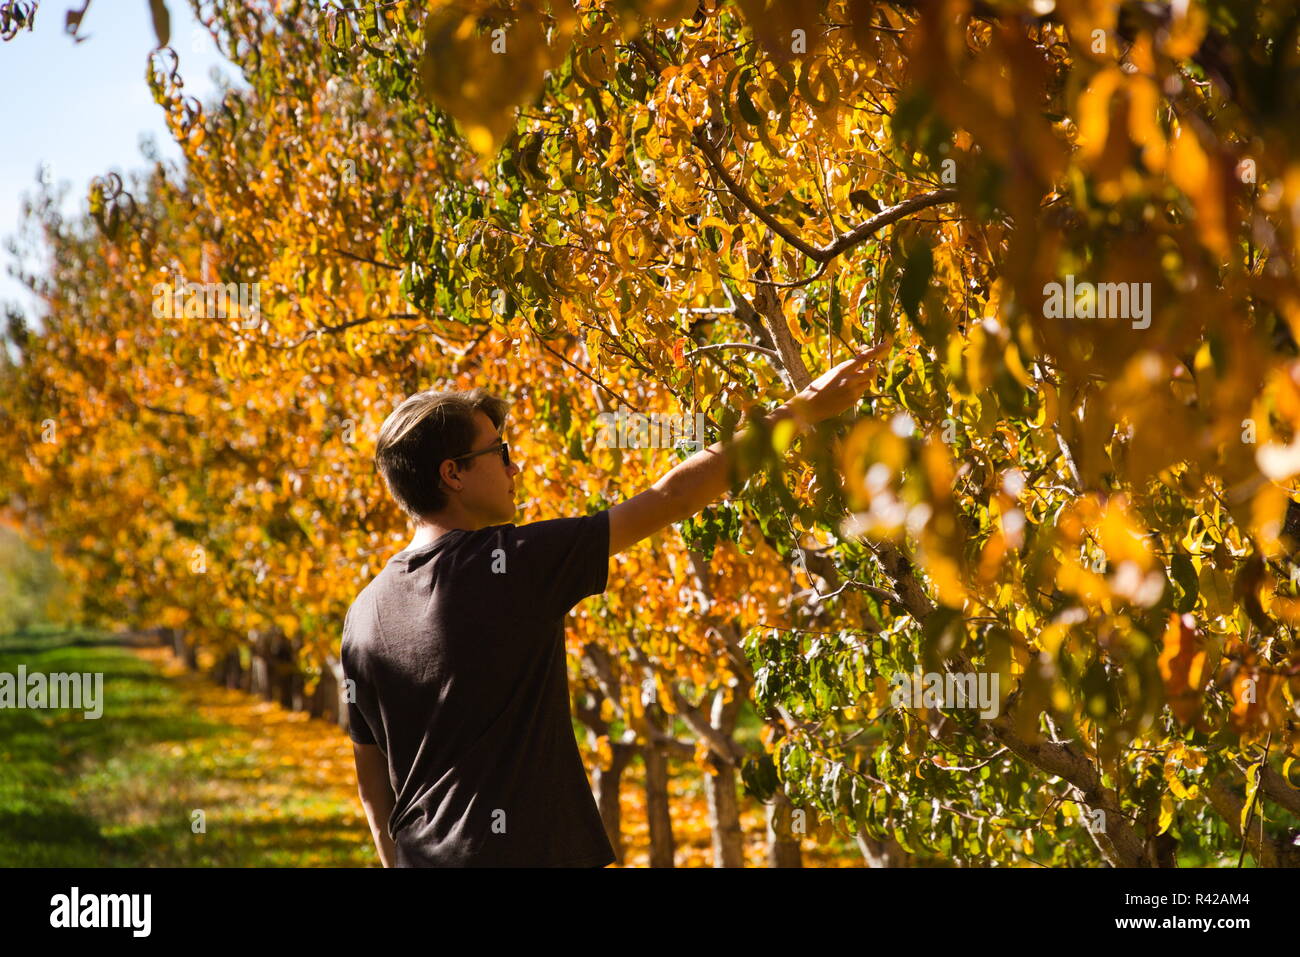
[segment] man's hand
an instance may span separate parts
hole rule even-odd
[[[730,483],[732,452],[739,435],[729,443],[718,443],[697,453],[675,467],[643,492],[609,509],[609,553],[611,557],[643,539],[674,523],[690,517],[726,492]],[[888,351],[893,341],[887,341],[835,367],[818,378],[789,402],[779,407],[765,419],[769,425],[787,418],[795,418],[797,425],[811,425],[845,411],[865,392],[873,372],[872,361]]]
[[[812,424],[838,415],[851,407],[861,397],[875,371],[873,360],[888,353],[893,343],[892,338],[874,347],[860,352],[854,357],[826,372],[801,391],[790,404],[794,411],[801,414]]]

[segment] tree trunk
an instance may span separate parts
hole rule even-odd
[[[910,858],[893,837],[882,841],[874,838],[860,828],[855,832],[855,839],[868,867],[874,868],[905,867],[910,865]]]
[[[260,629],[252,629],[248,635],[251,649],[251,676],[249,692],[269,701],[271,692],[271,663],[267,648],[268,634]]]
[[[800,840],[801,835],[793,831],[794,807],[783,789],[778,789],[771,802],[766,805],[767,817],[768,866],[776,868],[795,868],[802,867]]]
[[[238,649],[232,649],[222,658],[215,677],[218,682],[228,689],[239,689],[242,678],[242,669]]]
[[[294,710],[295,695],[294,680],[297,670],[296,662],[292,647],[281,631],[277,629],[274,634],[272,646],[272,654],[275,698],[282,707],[288,710]]]
[[[311,702],[311,716],[324,719],[337,724],[339,720],[339,683],[331,666],[328,661],[322,666],[321,675]]]
[[[289,694],[291,710],[298,712],[307,711],[308,701],[305,692],[306,677],[302,671],[303,645],[300,634],[289,643],[290,656],[289,669]]]
[[[176,656],[188,670],[197,670],[197,660],[196,649],[186,639],[182,630],[178,629],[170,629],[173,651]]]
[[[740,823],[735,766],[714,755],[719,773],[705,775],[706,795],[708,803],[715,867],[744,867],[743,834]],[[724,693],[729,689],[719,688],[715,693],[710,724],[730,742],[741,702],[737,695],[727,701]]]
[[[293,711],[298,712],[306,711],[307,706],[307,699],[305,693],[305,678],[296,667],[290,674],[290,706]]]
[[[706,775],[705,782],[713,841],[714,867],[744,867],[743,836],[739,821],[739,809],[736,791],[735,769],[729,765],[719,768],[719,773]]]
[[[649,864],[650,868],[671,868],[675,866],[675,839],[673,834],[668,787],[669,778],[667,754],[653,743],[642,747],[642,755],[645,766],[645,787],[650,846]]]
[[[620,782],[622,774],[634,752],[632,745],[611,741],[612,761],[609,770],[597,767],[592,771],[593,790],[608,839],[615,853],[617,864],[621,866],[624,862],[625,849],[621,832]]]

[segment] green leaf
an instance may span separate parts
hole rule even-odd
[[[1174,582],[1178,585],[1181,592],[1176,608],[1177,612],[1184,613],[1193,610],[1199,594],[1199,588],[1197,575],[1190,557],[1182,553],[1175,553],[1170,564],[1170,569]]]
[[[779,785],[779,780],[776,767],[769,754],[764,753],[760,756],[753,756],[746,759],[741,770],[742,781],[747,792],[759,800],[765,802],[770,800]]]
[[[748,82],[749,76],[752,71],[747,69],[739,77],[737,87],[737,106],[743,119],[752,126],[758,127],[762,124],[763,119],[748,92]]]
[[[933,254],[927,241],[918,238],[912,245],[908,252],[906,263],[899,285],[899,299],[905,311],[913,323],[919,326],[918,315],[920,303],[928,287],[933,270]]]
[[[926,620],[922,632],[922,659],[926,673],[942,673],[943,663],[951,654],[961,649],[964,643],[964,620],[960,611],[940,604]]]
[[[893,831],[895,839],[902,848],[910,854],[915,854],[915,849],[907,840],[907,836],[901,827],[895,826]]]

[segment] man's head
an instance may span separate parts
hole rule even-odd
[[[514,476],[520,471],[516,465],[506,466],[499,448],[480,454],[473,454],[499,446],[507,405],[481,388],[462,392],[421,392],[406,399],[384,422],[378,438],[375,461],[393,497],[405,513],[418,522],[441,516],[476,528],[510,521],[514,515]]]

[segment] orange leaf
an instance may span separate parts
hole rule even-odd
[[[1184,724],[1190,724],[1200,713],[1200,686],[1208,675],[1204,638],[1197,632],[1193,615],[1172,612],[1163,639],[1163,649],[1157,662],[1164,684],[1169,705],[1177,719]]]

